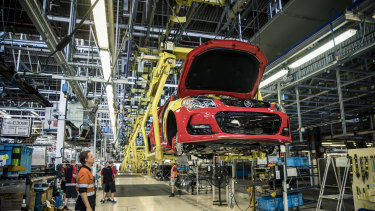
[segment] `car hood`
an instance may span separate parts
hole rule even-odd
[[[194,49],[187,55],[181,74],[178,86],[177,94],[179,98],[189,96],[193,96],[206,94],[225,95],[240,98],[253,98],[257,93],[259,84],[266,66],[267,60],[262,51],[256,46],[246,43],[234,40],[213,40],[205,43]]]

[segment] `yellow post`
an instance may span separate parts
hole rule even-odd
[[[147,108],[145,112],[145,114],[142,120],[141,126],[141,130],[144,142],[145,149],[144,150],[146,158],[149,154],[149,145],[146,132],[145,130],[145,126],[148,118],[151,107],[151,103],[149,103]]]
[[[136,150],[133,150],[133,142],[135,142],[137,135],[139,131],[139,124],[136,124],[135,128],[136,128],[134,133],[132,135],[128,144],[124,158],[123,163],[123,167],[125,164],[127,169],[127,165],[130,159],[130,151],[132,151],[133,152],[133,156],[134,158],[134,151]],[[137,121],[138,123],[138,120]]]
[[[175,66],[175,56],[171,54],[167,53],[161,53],[160,55],[160,59],[158,63],[156,71],[157,71],[154,75],[154,77],[158,79],[156,83],[151,84],[155,86],[157,85],[157,90],[155,94],[153,94],[154,98],[152,102],[151,109],[152,114],[154,131],[156,150],[155,156],[157,160],[161,160],[163,158],[163,154],[161,149],[160,130],[158,117],[157,108],[165,83],[169,74],[170,68]],[[153,88],[151,85],[150,89],[153,90]],[[157,80],[153,79],[154,83]]]
[[[169,74],[163,74],[160,80],[159,86],[157,90],[156,95],[152,103],[151,110],[152,108],[152,115],[153,121],[154,133],[156,149],[156,159],[160,160],[162,159],[162,155],[160,135],[160,130],[158,116],[157,109],[158,103],[160,99],[161,93],[163,91],[165,82],[166,82],[168,75]]]
[[[137,158],[136,143],[136,139],[138,135],[140,126],[137,120],[137,123],[135,133],[133,137],[132,144],[133,148],[132,146],[133,158],[133,163],[135,163],[135,168],[137,168]]]

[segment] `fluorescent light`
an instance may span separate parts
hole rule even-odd
[[[108,33],[106,17],[105,0],[99,0],[99,1],[96,5],[93,10],[94,21],[96,30],[97,37],[97,41],[100,48],[107,49],[109,48],[108,39]],[[94,4],[96,0],[91,0],[91,4],[93,5]]]
[[[93,8],[93,13],[96,32],[97,37],[97,41],[100,49],[100,56],[101,60],[104,79],[107,80],[110,78],[111,72],[111,56],[108,51],[109,47],[108,36],[108,32],[106,16],[105,0],[99,0],[94,9]],[[116,122],[116,117],[114,103],[114,94],[112,85],[106,85],[106,89],[108,106],[110,114],[110,118],[112,130],[113,131],[114,139],[115,140],[117,139]],[[91,0],[92,6],[96,0]]]
[[[102,66],[103,75],[105,80],[108,80],[111,74],[111,67],[110,60],[111,62],[111,57],[108,51],[106,50],[100,50],[100,55]]]
[[[0,114],[6,115],[8,113],[4,110],[2,110],[1,109]]]
[[[333,144],[329,146],[333,147],[344,147],[347,145],[343,144]]]
[[[309,61],[325,52],[334,47],[333,39],[325,44],[308,54],[299,59],[288,66],[290,68],[294,68],[298,67],[303,64]],[[353,29],[349,29],[335,38],[335,44],[337,45],[348,39],[353,36],[357,33],[357,30]]]
[[[40,115],[38,114],[34,111],[30,111],[33,115],[38,116]]]
[[[282,77],[286,75],[287,75],[288,71],[287,69],[283,69],[281,70],[275,74],[271,76],[265,80],[264,80],[260,83],[259,88],[265,87],[266,86],[276,80],[277,80]]]
[[[332,145],[334,143],[326,142],[322,142],[322,145]]]

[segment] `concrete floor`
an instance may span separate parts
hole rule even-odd
[[[119,210],[124,211],[133,210],[156,211],[174,210],[183,211],[191,211],[195,210],[204,211],[212,211],[241,210],[236,207],[232,209],[228,206],[220,206],[213,205],[213,201],[212,194],[207,194],[193,195],[186,193],[183,195],[177,195],[173,198],[168,197],[168,195],[158,196],[148,196],[126,197],[115,197],[116,202],[118,203],[114,204],[107,202],[101,205],[100,200],[102,197],[102,190],[97,190],[97,204],[95,210],[100,211]],[[155,184],[168,184],[168,182],[163,181],[159,181],[147,176],[143,176],[141,177],[122,177],[116,178],[116,185],[123,185],[130,184],[134,185]],[[246,209],[249,205],[249,196],[240,193],[235,196],[241,209]],[[68,208],[74,211],[74,203],[69,203]],[[224,194],[223,198],[225,198]]]
[[[125,211],[133,210],[152,211],[163,211],[167,210],[188,211],[234,211],[245,210],[249,205],[249,195],[242,193],[236,193],[235,197],[239,207],[235,204],[233,209],[228,206],[221,206],[213,205],[213,198],[211,193],[208,194],[192,195],[186,192],[182,195],[177,195],[173,198],[168,197],[166,193],[162,195],[150,196],[141,196],[119,197],[115,196],[116,204],[108,202],[101,204],[100,201],[102,197],[102,190],[97,190],[97,204],[95,210],[100,211],[118,210]],[[140,185],[140,187],[146,187],[144,185],[153,184],[168,185],[168,182],[164,181],[159,181],[147,176],[140,176],[136,177],[120,177],[116,178],[116,185]],[[325,209],[331,210],[335,210],[337,204],[332,204],[325,202]],[[316,204],[311,204],[306,206],[300,207],[304,210],[315,210]],[[74,201],[68,204],[68,209],[74,210]],[[317,189],[313,195],[319,194]],[[225,200],[225,190],[222,197]],[[218,193],[216,195],[215,201],[218,197]],[[307,197],[310,194],[304,193]],[[345,210],[350,210],[350,208]]]

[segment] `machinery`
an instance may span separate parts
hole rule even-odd
[[[42,199],[43,192],[44,194],[49,187],[49,184],[45,182],[36,182],[32,184],[34,185],[33,186],[34,190],[36,193],[35,201],[35,205],[34,210],[37,211],[42,211],[43,208]]]

